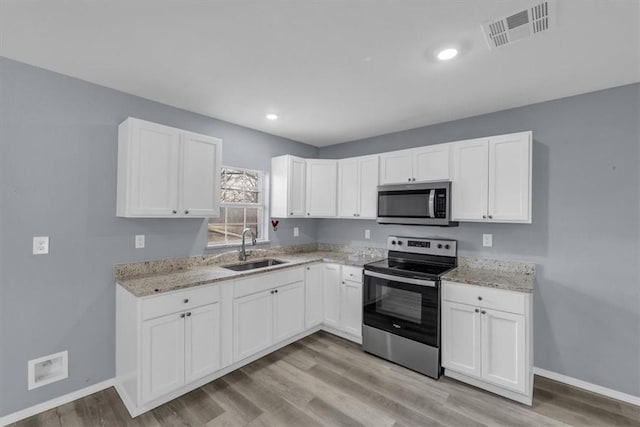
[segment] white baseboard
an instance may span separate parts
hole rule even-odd
[[[115,385],[115,379],[113,378],[92,385],[87,387],[47,401],[24,409],[5,416],[0,418],[0,426],[5,426],[38,414],[65,404],[111,387]]]
[[[604,387],[581,380],[561,374],[536,367],[534,367],[533,370],[535,375],[547,378],[579,388],[598,394],[625,402],[640,406],[640,396],[636,396],[628,394]]]

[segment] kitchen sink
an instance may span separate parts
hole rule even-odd
[[[265,259],[263,260],[246,263],[238,264],[223,266],[223,268],[229,269],[235,271],[245,271],[250,270],[272,266],[279,265],[287,262],[275,259]]]

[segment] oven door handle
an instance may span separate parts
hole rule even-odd
[[[392,281],[402,283],[431,287],[436,287],[436,282],[427,280],[410,278],[399,276],[390,275],[376,272],[365,270],[364,275]]]

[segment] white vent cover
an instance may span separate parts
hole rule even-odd
[[[489,48],[493,49],[507,45],[517,41],[548,30],[555,24],[555,1],[547,0],[536,4],[528,8],[505,17],[486,22],[482,25]]]

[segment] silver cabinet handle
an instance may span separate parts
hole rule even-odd
[[[180,318],[184,318],[185,317],[185,313],[181,313],[180,316]]]
[[[494,217],[491,215],[489,215],[488,218],[491,219]]]
[[[476,308],[475,311],[477,314],[479,311],[479,309]]]
[[[408,178],[408,181],[411,182],[411,178]]]
[[[186,300],[185,298],[183,302],[186,303],[184,304],[189,303],[189,299],[187,298]]]
[[[174,214],[177,214],[177,210],[172,210],[173,215]]]
[[[192,313],[191,312],[187,312],[186,315],[186,316],[190,317],[188,316],[191,316]]]
[[[482,298],[481,296],[480,296],[478,296],[478,300],[480,300],[481,302]]]
[[[293,215],[293,212],[290,212],[290,215]]]
[[[481,314],[485,315],[483,314],[486,314],[486,311],[482,310],[481,313]]]
[[[185,214],[189,214],[189,210],[185,210]]]
[[[483,215],[482,218],[485,219],[488,217],[485,215]]]

